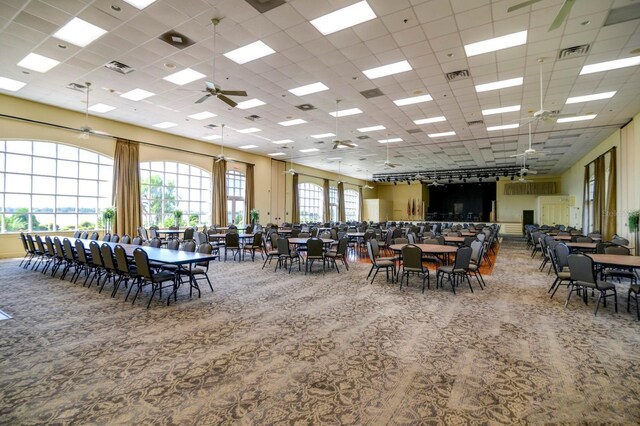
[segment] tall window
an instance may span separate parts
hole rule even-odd
[[[227,208],[227,220],[229,224],[243,224],[245,216],[245,195],[246,177],[240,172],[231,170],[226,173]]]
[[[338,220],[338,192],[336,187],[330,187],[329,192],[330,197],[329,198],[330,217],[330,221],[335,222],[339,221]]]
[[[300,219],[301,222],[323,222],[323,208],[324,204],[323,189],[318,185],[311,183],[303,183],[298,184],[298,188]]]
[[[112,173],[112,159],[90,151],[58,143],[21,140],[0,140],[0,208],[2,232],[29,231],[47,231],[77,229],[93,229],[101,227],[101,219],[100,210],[111,205]]]
[[[355,221],[359,220],[359,192],[349,189],[344,190],[345,204],[345,217],[346,221]]]
[[[161,227],[168,227],[177,223],[175,212],[179,211],[182,213],[178,224],[182,226],[191,226],[210,223],[211,199],[211,174],[197,167],[180,163],[159,161],[140,163],[141,190],[143,222],[145,226],[155,225]]]

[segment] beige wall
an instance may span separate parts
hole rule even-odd
[[[392,202],[392,212],[391,217],[381,217],[380,220],[392,220],[396,221],[403,220],[420,220],[423,216],[417,216],[408,217],[407,212],[407,205],[409,200],[416,200],[416,206],[420,205],[421,213],[422,211],[423,192],[422,187],[423,185],[413,182],[410,186],[405,183],[398,183],[397,185],[389,184],[378,184],[378,198]]]
[[[496,204],[497,216],[496,221],[501,222],[522,222],[522,210],[534,210],[534,217],[537,217],[536,206],[538,195],[505,195],[504,190],[506,185],[514,182],[504,179],[502,179],[496,183]],[[556,182],[557,194],[563,194],[563,189],[560,177],[535,177],[527,176],[527,180],[538,182]]]

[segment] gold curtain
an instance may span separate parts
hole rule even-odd
[[[359,215],[358,219],[359,221],[363,221],[364,214],[363,211],[364,202],[363,199],[363,188],[361,187],[359,187]]]
[[[591,231],[603,232],[603,211],[605,208],[605,160],[603,155],[594,160],[595,171],[594,178],[594,188],[593,211],[593,227]]]
[[[324,222],[330,222],[331,220],[330,203],[330,183],[328,179],[324,179],[323,185],[324,197]]]
[[[226,226],[227,222],[226,170],[226,160],[218,161],[214,158],[213,162],[212,185],[213,190],[212,193],[212,224],[219,226]]]
[[[292,177],[292,220],[291,218],[292,223],[300,223],[299,208],[298,185],[298,174],[294,174]]]
[[[247,224],[251,223],[250,218],[250,211],[255,208],[255,195],[254,172],[254,164],[246,164],[246,170],[245,201],[246,205],[245,218],[245,223]]]
[[[614,146],[609,152],[609,171],[606,188],[606,196],[605,207],[602,211],[602,236],[605,241],[610,241],[616,232],[617,222],[617,198],[616,194],[617,190],[616,179],[616,149]]]
[[[344,184],[340,181],[337,186],[338,194],[338,220],[341,222],[345,222],[346,220],[345,205],[344,188]]]
[[[591,222],[589,200],[589,192],[590,170],[590,164],[585,165],[583,188],[583,217],[582,228],[584,234],[588,233],[591,228]]]
[[[120,139],[117,138],[114,157],[113,171],[112,202],[116,211],[116,215],[113,221],[113,232],[119,235],[123,235],[127,234],[133,236],[138,234],[137,228],[142,225],[140,184],[139,161],[139,143]]]

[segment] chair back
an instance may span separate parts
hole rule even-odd
[[[63,242],[64,254],[65,259],[70,262],[75,262],[76,259],[74,250],[69,239],[68,238],[64,238]]]
[[[311,236],[312,235],[308,232],[301,232],[298,234],[298,238],[310,238]]]
[[[131,238],[128,234],[124,234],[126,235],[123,235],[120,242],[123,244],[130,244],[131,242]]]
[[[103,242],[109,242],[111,238],[111,234],[109,233],[105,233],[102,239]]]
[[[110,241],[110,242],[114,243],[118,243],[120,239],[120,237],[116,234],[112,234]]]
[[[158,237],[151,239],[149,242],[149,246],[155,248],[160,248],[162,244],[162,242]]]
[[[79,238],[84,239],[88,239],[88,232],[86,231],[84,231],[81,233]]]
[[[49,255],[54,256],[55,256],[55,248],[53,242],[53,241],[50,236],[45,236],[45,244],[47,248]]]
[[[440,245],[445,245],[445,237],[441,235],[439,235],[434,238],[438,241],[439,246]]]
[[[260,231],[259,231],[255,233],[253,239],[252,247],[258,248],[262,248],[263,246],[263,233]]]
[[[187,252],[195,252],[196,248],[196,244],[193,240],[189,240],[187,241],[183,241],[180,246],[179,250]]]
[[[487,236],[483,233],[480,233],[476,235],[476,237],[479,241],[484,242],[486,237]],[[537,237],[534,236],[535,239],[536,237],[535,241],[537,244]]]
[[[102,260],[102,256],[100,247],[98,242],[94,241],[91,241],[89,245],[92,259],[92,263],[97,266],[101,267],[105,266]]]
[[[138,272],[138,274],[149,280],[152,280],[152,274],[147,253],[141,248],[136,248],[133,254],[136,265]]]
[[[139,226],[138,229],[138,234],[140,237],[142,241],[147,241],[145,240],[149,239],[147,231],[143,226]]]
[[[47,251],[45,246],[40,236],[36,234],[35,237],[35,242],[37,247],[40,252],[44,254]]]
[[[190,240],[194,238],[194,234],[195,232],[193,228],[191,227],[189,227],[185,229],[184,234],[184,240]]]
[[[468,269],[470,262],[472,254],[472,247],[461,247],[457,250],[453,268],[454,271],[459,270],[464,270]]]
[[[254,226],[252,225],[247,225],[244,232],[248,234],[249,234],[253,233],[254,229]]]
[[[440,241],[438,239],[434,238],[426,238],[428,239],[423,239],[423,243],[425,244],[440,245]]]
[[[483,243],[476,239],[475,240],[471,242],[470,246],[469,246],[472,250],[471,260],[475,262],[473,263],[479,264],[481,259],[482,259],[482,255]]]
[[[239,247],[239,234],[234,232],[228,232],[225,236],[225,245],[229,248],[235,248]]]
[[[277,250],[278,245],[277,244],[277,240],[280,238],[277,232],[271,232],[270,236],[271,244],[271,249],[273,250]]]
[[[330,239],[338,240],[338,230],[335,228],[331,228],[329,232],[330,232]]]
[[[55,246],[55,248],[56,258],[60,260],[64,258],[64,250],[62,246],[62,243],[58,237],[54,237],[53,242]]]
[[[178,250],[180,246],[180,241],[176,239],[172,239],[167,241],[167,248],[173,250]]]
[[[630,244],[629,240],[625,238],[620,238],[622,237],[615,236],[611,241],[613,244],[626,246]]]
[[[596,284],[595,272],[593,268],[593,260],[588,256],[581,254],[570,254],[568,257],[568,265],[569,267],[571,280],[584,283]]]
[[[336,251],[337,254],[342,256],[346,255],[346,254],[348,247],[348,241],[349,243],[348,237],[343,237],[338,241],[338,245]],[[376,241],[374,237],[369,241],[375,241],[376,246],[377,248],[377,239]]]
[[[415,244],[416,242],[416,237],[414,233],[411,232],[407,234],[407,239],[409,244]]]
[[[73,238],[79,238],[81,234],[81,231],[80,230],[76,230],[73,235]]]
[[[94,231],[90,236],[89,239],[94,240],[94,241],[99,239],[99,233]]]
[[[570,250],[566,244],[562,243],[556,245],[554,249],[557,264],[559,271],[562,271],[564,267],[569,267],[568,261],[568,257],[570,253]]]
[[[88,263],[88,259],[86,254],[84,245],[80,239],[76,239],[75,242],[75,250],[77,258],[79,263],[83,264],[87,264]]]
[[[113,254],[113,252],[111,248],[108,244],[102,244],[101,248],[100,246],[104,268],[110,271],[115,271],[115,264]]]
[[[309,238],[307,241],[307,257],[322,257],[324,249],[324,245],[321,239],[315,238]]]
[[[213,249],[212,245],[210,243],[206,242],[201,244],[200,244],[197,249],[197,253],[206,254],[208,255],[212,253]],[[209,264],[210,260],[206,260],[206,261],[197,262],[196,265],[199,266],[204,267],[208,269]]]
[[[117,244],[114,249],[114,253],[116,262],[115,264],[117,272],[126,273],[130,273],[128,260],[127,258],[125,249],[121,245]]]
[[[395,238],[394,243],[397,244],[408,244],[409,242],[410,241],[406,238],[402,237],[398,238]]]
[[[157,233],[157,228],[153,227],[150,227],[148,231],[149,232],[149,236],[153,239],[154,238],[159,238],[158,231]]]
[[[407,268],[414,269],[423,269],[422,262],[422,250],[417,246],[413,244],[408,244],[402,248],[402,252],[403,266],[406,270]]]
[[[626,255],[630,255],[630,249],[626,247],[622,246],[614,245],[615,246],[610,246],[605,248],[605,254]]]
[[[288,239],[281,237],[277,239],[277,247],[278,255],[290,255]]]
[[[593,239],[591,237],[585,236],[579,236],[576,238],[576,242],[581,243],[593,243]]]

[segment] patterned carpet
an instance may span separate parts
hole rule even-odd
[[[551,301],[547,293],[550,277],[537,271],[538,261],[532,262],[522,243],[505,241],[486,289],[462,287],[454,296],[448,287],[420,292],[417,279],[402,293],[380,274],[373,285],[365,281],[368,264],[353,264],[350,271],[308,274],[260,269],[260,262],[214,263],[211,273],[215,291],[203,290],[202,299],[190,298],[184,288],[176,304],[169,307],[157,301],[146,311],[147,292],[133,305],[125,303],[122,289],[114,300],[108,294],[18,268],[15,260],[0,261],[0,308],[15,318],[0,322],[0,424],[285,424],[544,424],[590,424],[599,423],[636,424],[640,423],[640,323],[626,311],[626,285],[620,285],[619,314],[609,305],[593,316],[593,301],[587,307],[576,297],[565,310],[563,287]]]

